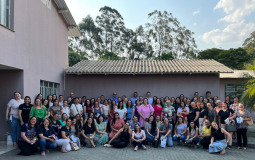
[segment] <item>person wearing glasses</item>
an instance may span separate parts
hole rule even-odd
[[[113,92],[113,97],[110,98],[112,102],[113,99],[116,103],[118,103],[118,99],[117,94],[116,92]]]

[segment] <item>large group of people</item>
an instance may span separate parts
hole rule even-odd
[[[26,95],[23,101],[19,92],[14,92],[14,98],[9,101],[6,112],[6,121],[10,124],[11,130],[11,135],[14,147],[19,147],[21,155],[34,155],[39,147],[43,156],[51,149],[59,148],[63,153],[78,149],[84,146],[93,148],[100,144],[108,147],[123,148],[129,145],[133,146],[135,152],[140,148],[146,150],[146,145],[151,145],[156,148],[169,146],[170,148],[174,145],[173,140],[178,142],[174,144],[183,144],[195,148],[199,147],[207,150],[211,153],[219,153],[224,154],[226,148],[231,149],[232,145],[232,139],[237,137],[238,149],[246,150],[247,144],[247,122],[252,121],[251,114],[238,99],[238,97],[234,97],[233,103],[227,95],[224,101],[219,100],[217,96],[212,97],[210,91],[207,91],[204,97],[195,92],[193,97],[189,98],[182,94],[177,97],[151,97],[151,93],[147,92],[145,97],[139,96],[137,92],[134,92],[133,97],[129,99],[124,95],[122,97],[118,97],[116,92],[113,92],[113,96],[108,99],[103,95],[97,98],[86,99],[86,96],[80,97],[75,97],[72,91],[65,101],[62,95],[49,95],[44,100],[42,94],[38,94],[35,99],[33,104],[31,104],[31,98]]]

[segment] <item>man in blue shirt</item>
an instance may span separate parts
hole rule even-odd
[[[140,99],[138,97],[138,92],[134,92],[133,96],[135,97],[131,98],[132,104],[135,105],[136,104],[136,100]]]
[[[153,97],[152,99],[151,94],[149,90],[146,95],[146,96],[148,100],[148,104],[152,104],[153,102]]]
[[[113,97],[109,98],[112,100],[110,101],[115,100],[116,103],[118,103],[118,99],[117,94],[116,92],[113,92]]]

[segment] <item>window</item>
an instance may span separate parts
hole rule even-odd
[[[44,99],[48,97],[47,96],[50,94],[53,95],[51,94],[56,94],[58,97],[59,93],[59,84],[57,83],[50,82],[41,80],[40,83],[40,93],[42,94]]]
[[[241,96],[243,92],[246,88],[245,89],[245,84],[241,84],[240,83],[236,84],[226,84],[225,87],[225,96],[228,95],[232,98],[236,96],[239,97]]]
[[[14,28],[13,22],[14,16],[14,0],[0,0],[0,24],[4,26],[13,30]]]

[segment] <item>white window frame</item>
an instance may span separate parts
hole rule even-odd
[[[56,94],[57,96],[59,95],[59,91],[60,85],[61,84],[53,82],[42,80],[40,80],[40,93],[43,95],[43,99],[46,99],[49,94],[52,95],[52,94]]]

